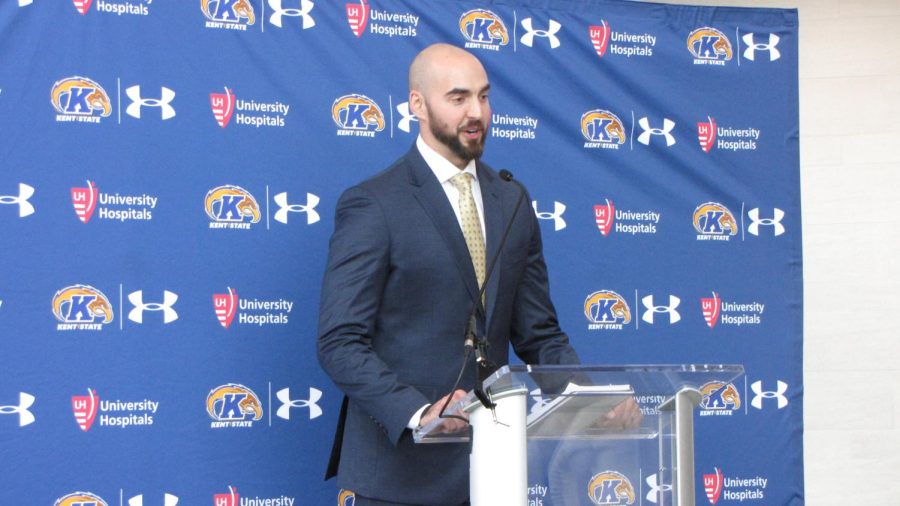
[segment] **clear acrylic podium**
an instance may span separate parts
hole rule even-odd
[[[531,366],[503,366],[483,382],[483,391],[496,407],[487,410],[472,391],[463,401],[449,408],[468,412],[471,427],[470,496],[472,506],[616,504],[639,504],[640,493],[660,506],[695,506],[693,411],[702,400],[724,390],[744,372],[741,365]],[[437,432],[438,420],[413,432],[417,444],[448,444],[469,442],[470,431],[450,434]],[[616,426],[604,417],[611,409],[629,398],[634,398],[643,416],[637,427]]]

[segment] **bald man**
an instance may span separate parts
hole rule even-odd
[[[338,203],[321,297],[317,355],[323,368],[345,394],[327,478],[336,473],[339,487],[356,493],[355,505],[459,505],[468,503],[468,444],[414,444],[410,430],[435,419],[446,398],[457,399],[474,386],[473,375],[466,375],[459,390],[451,392],[463,362],[464,332],[472,306],[483,303],[478,296],[489,261],[497,254],[504,229],[512,219],[511,231],[487,285],[477,331],[489,341],[489,361],[499,365],[508,363],[509,345],[526,364],[577,364],[579,359],[560,329],[550,296],[539,228],[525,196],[517,213],[513,213],[522,191],[480,161],[491,116],[488,76],[479,60],[465,50],[445,44],[435,44],[418,53],[409,69],[409,105],[421,124],[419,137],[408,153],[379,174],[345,191]],[[455,432],[467,429],[465,420],[444,417],[440,430]],[[466,370],[475,371],[474,361]]]

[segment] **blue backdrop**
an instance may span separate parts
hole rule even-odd
[[[2,0],[0,12],[0,348],[0,504],[266,505],[334,504],[339,492],[322,478],[341,398],[319,368],[314,353],[319,289],[336,200],[342,189],[380,170],[411,147],[419,127],[407,108],[406,68],[415,52],[436,41],[465,45],[484,62],[492,82],[492,126],[484,160],[513,172],[530,190],[542,226],[553,295],[562,324],[586,363],[741,363],[747,377],[734,385],[708,385],[697,422],[697,504],[802,504],[802,275],[797,72],[798,27],[796,10],[710,8],[595,0],[442,1],[384,0],[356,3],[316,0]],[[656,504],[664,493],[647,470],[631,480],[639,504]],[[537,482],[531,503],[550,504]]]

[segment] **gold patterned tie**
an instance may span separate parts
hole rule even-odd
[[[459,208],[463,234],[472,260],[479,288],[480,289],[484,281],[485,275],[486,254],[480,219],[471,190],[472,174],[462,172],[449,179],[459,192]]]

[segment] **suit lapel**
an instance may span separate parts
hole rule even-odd
[[[410,173],[410,179],[415,197],[433,223],[455,260],[457,269],[469,293],[472,300],[476,300],[478,293],[477,282],[471,258],[456,216],[442,187],[419,153],[417,147],[413,146],[406,158]]]
[[[479,184],[481,189],[485,220],[485,227],[487,239],[486,244],[486,269],[490,269],[490,264],[497,254],[503,232],[505,218],[501,200],[496,187],[499,180],[479,163],[478,168]],[[490,318],[496,305],[500,275],[500,262],[498,258],[494,271],[487,280],[486,301],[488,312],[486,320],[486,329],[490,328]]]

